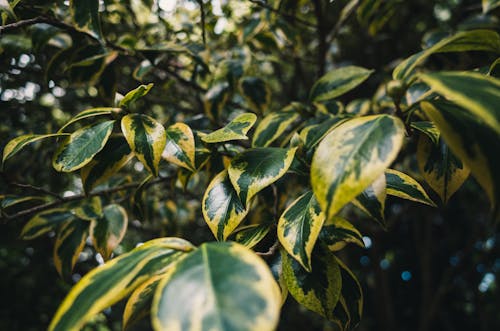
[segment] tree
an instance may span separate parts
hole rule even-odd
[[[475,196],[464,214],[485,220],[478,227],[490,232],[498,218],[500,130],[498,60],[500,37],[497,32],[498,1],[483,1],[481,8],[478,1],[440,1],[431,6],[425,1],[243,1],[52,1],[1,1],[2,21],[0,47],[3,56],[1,78],[3,165],[2,218],[9,233],[20,233],[21,238],[52,246],[54,268],[65,283],[75,283],[57,309],[51,310],[49,330],[73,330],[102,327],[116,328],[114,313],[100,314],[115,304],[124,304],[122,326],[167,330],[208,329],[224,330],[277,329],[281,310],[288,293],[302,306],[329,320],[328,328],[351,330],[362,321],[363,289],[351,267],[354,246],[369,247],[373,238],[417,216],[425,218],[421,263],[422,299],[418,330],[429,330],[448,289],[431,284],[432,219],[450,211],[447,206],[472,173],[467,192]],[[436,17],[417,15],[415,9],[433,9]],[[394,317],[388,316],[385,329],[397,329]],[[483,278],[487,292],[495,276]],[[413,275],[404,270],[400,278],[408,281]],[[457,270],[446,270],[444,284]]]

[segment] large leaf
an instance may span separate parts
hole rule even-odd
[[[64,222],[69,221],[74,219],[74,216],[69,209],[57,209],[52,209],[41,212],[32,217],[26,224],[23,228],[21,232],[20,237],[25,240],[33,239],[50,231],[55,230],[58,226]]]
[[[90,222],[79,218],[76,218],[68,222],[63,223],[57,234],[53,252],[54,262],[56,269],[63,279],[68,280],[75,264],[84,246],[89,233]]]
[[[356,198],[353,202],[354,205],[362,210],[368,215],[376,221],[384,228],[386,227],[385,218],[385,211],[386,189],[386,182],[385,177],[386,176],[382,175],[373,182],[359,195]]]
[[[285,250],[304,267],[307,271],[311,272],[311,256],[313,249],[322,227],[325,217],[312,192],[307,192],[294,201],[283,213],[280,218],[278,223],[277,234],[280,242]]]
[[[323,244],[327,246],[329,250],[333,251],[337,251],[341,249],[348,243],[353,243],[361,247],[364,247],[364,244],[361,233],[349,222],[341,217],[336,216],[326,221],[323,226],[319,235],[319,241]]]
[[[417,130],[426,135],[431,139],[433,143],[437,144],[439,142],[440,134],[440,133],[437,127],[430,121],[416,121],[418,122],[413,122],[411,123],[411,127]]]
[[[399,119],[388,115],[376,115],[353,119],[337,127],[326,136],[319,145],[313,157],[311,168],[311,180],[313,191],[320,205],[325,212],[327,219],[331,218],[344,206],[360,194],[374,181],[383,174],[385,170],[396,157],[402,145],[405,130],[404,125]]]
[[[131,295],[126,304],[123,314],[123,330],[127,329],[130,325],[136,322],[149,314],[154,294],[159,282],[162,278],[162,275],[151,277],[151,278],[139,286]]]
[[[177,123],[168,127],[166,131],[167,141],[165,148],[161,156],[168,161],[191,171],[195,171],[195,141],[193,133],[190,127],[183,123]]]
[[[76,29],[89,34],[96,38],[101,38],[102,35],[99,17],[99,0],[86,0],[88,1],[70,0],[70,13]]]
[[[269,106],[271,99],[271,93],[269,88],[266,83],[262,78],[256,77],[245,77],[240,80],[239,88],[242,94],[245,98],[251,108],[258,113],[262,114],[266,111]]]
[[[229,243],[206,243],[177,263],[168,273],[158,286],[154,298],[152,309],[152,322],[155,330],[189,330],[248,331],[252,330],[271,331],[276,328],[279,317],[281,298],[279,289],[268,267],[263,260],[250,250],[242,245]]]
[[[333,321],[338,324],[341,330],[350,330],[355,328],[360,322],[363,311],[363,294],[362,289],[357,279],[354,275],[340,259],[336,258],[336,260],[339,266],[342,282],[341,296],[337,305],[334,311],[334,317]]]
[[[114,120],[108,121],[96,125],[84,127],[74,132],[63,140],[57,149],[53,157],[52,164],[57,171],[70,172],[80,169],[90,162],[93,158],[105,145],[113,130]]]
[[[5,163],[6,160],[10,158],[17,153],[23,148],[29,144],[39,140],[51,137],[57,137],[66,136],[70,134],[64,133],[57,133],[55,134],[29,134],[20,136],[13,139],[6,144],[4,148],[3,153],[2,163]]]
[[[92,108],[81,112],[72,118],[66,123],[58,130],[59,133],[63,132],[65,128],[74,123],[80,120],[87,118],[98,116],[108,115],[121,112],[121,108],[105,107],[101,107],[99,108]]]
[[[385,173],[386,182],[387,190],[387,194],[390,195],[409,200],[418,202],[432,206],[435,206],[435,204],[429,197],[421,185],[414,179],[408,175],[398,171],[391,169],[387,169]]]
[[[247,210],[241,201],[231,183],[227,171],[225,170],[215,177],[208,186],[203,197],[202,204],[202,210],[203,216],[211,231],[218,240],[225,240],[238,226],[247,214]]]
[[[341,68],[335,69],[327,73],[316,82],[311,89],[309,99],[316,102],[333,99],[351,90],[363,82],[372,74],[373,70],[369,70],[361,67],[353,66],[347,66]]]
[[[118,245],[124,237],[127,227],[128,221],[128,217],[124,208],[116,204],[107,205],[103,210],[103,217],[92,221],[90,229],[90,234],[95,248],[98,253],[100,253],[104,260],[108,260],[110,257],[113,251]]]
[[[329,132],[339,125],[348,119],[344,117],[336,116],[335,117],[331,117],[325,120],[320,123],[307,126],[300,132],[300,137],[303,142],[306,149],[311,149],[317,145]]]
[[[171,263],[175,261],[185,253],[191,251],[194,247],[188,242],[179,238],[162,238],[149,241],[127,253],[120,256],[94,269],[85,275],[71,290],[58,309],[49,327],[49,331],[72,331],[80,330],[85,323],[97,313],[119,301],[128,295],[144,282],[154,276],[162,273],[169,268]]]
[[[229,123],[224,127],[202,137],[201,140],[207,143],[217,143],[229,141],[234,140],[248,140],[247,133],[254,124],[257,118],[255,114],[251,113],[245,113],[240,115],[235,118]]]
[[[245,151],[239,154],[232,160],[228,170],[229,177],[241,200],[245,206],[248,206],[250,199],[263,189],[276,181],[286,173],[292,162],[297,148],[286,149],[278,148],[253,148]]]
[[[166,144],[166,133],[164,127],[154,119],[148,116],[140,114],[129,114],[122,118],[121,123],[121,129],[131,149],[137,157],[154,176],[158,176],[158,169],[162,153]]]
[[[258,125],[255,130],[252,142],[252,147],[267,147],[274,141],[282,135],[285,131],[299,116],[298,112],[288,111],[282,111],[278,112],[273,112],[267,115]]]
[[[140,98],[141,98],[147,94],[148,94],[152,87],[153,87],[153,83],[151,83],[147,85],[141,85],[135,89],[128,92],[123,98],[120,102],[119,105],[121,107],[130,107],[130,105]]]
[[[442,40],[430,47],[418,53],[411,56],[400,63],[394,70],[392,75],[394,79],[402,80],[408,78],[416,67],[423,62],[430,56],[435,53],[472,51],[488,51],[498,53],[500,53],[500,37],[496,32],[488,30],[473,30],[471,31],[463,31]]]

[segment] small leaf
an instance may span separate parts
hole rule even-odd
[[[162,153],[166,144],[166,133],[164,127],[154,119],[148,116],[140,114],[130,114],[123,117],[121,121],[121,129],[131,149],[137,157],[154,176],[158,176],[158,169]]]
[[[496,8],[500,6],[500,0],[482,0],[482,6],[483,14],[485,14],[492,10],[492,9]]]
[[[79,218],[84,220],[91,221],[100,218],[102,215],[102,206],[100,197],[97,196],[90,198],[88,202],[82,204],[78,207],[72,210],[73,214]]]
[[[299,116],[298,112],[290,111],[282,111],[278,112],[273,112],[267,115],[257,126],[253,136],[252,145],[254,147],[267,147],[274,141],[282,135],[287,129]]]
[[[369,70],[361,67],[353,66],[346,66],[330,71],[319,79],[313,86],[310,92],[309,100],[317,102],[333,99],[355,88],[367,79],[373,72],[373,70]]]
[[[108,115],[121,112],[121,108],[105,107],[101,107],[99,108],[92,108],[81,112],[75,116],[58,130],[58,133],[62,133],[66,127],[80,120],[91,117],[106,115]]]
[[[70,0],[70,13],[76,29],[83,32],[91,35],[95,38],[101,38],[102,36],[101,27],[99,17],[99,1],[97,0],[80,1],[76,0]]]
[[[0,195],[0,209],[6,209],[26,202],[41,201],[46,201],[46,197],[34,196],[22,196],[4,195]]]
[[[51,137],[56,137],[67,136],[70,134],[64,133],[58,133],[54,134],[47,134],[35,135],[29,134],[20,136],[13,139],[6,144],[4,148],[3,153],[2,163],[5,163],[6,160],[10,158],[17,153],[23,148],[29,144],[39,140]]]
[[[357,116],[361,116],[365,115],[370,111],[371,107],[371,103],[369,99],[356,99],[352,101],[346,106],[344,113],[355,115]]]
[[[341,217],[336,216],[325,222],[323,226],[319,235],[319,241],[323,244],[327,246],[329,250],[333,251],[337,251],[341,249],[348,243],[353,243],[361,247],[365,247],[362,236],[358,230],[349,222]]]
[[[167,127],[166,132],[167,142],[161,156],[168,161],[193,172],[196,171],[195,166],[195,141],[193,133],[190,127],[183,123],[177,123]]]
[[[385,217],[386,184],[385,176],[381,175],[360,194],[356,198],[353,202],[354,205],[362,210],[369,216],[380,224],[384,228],[386,228]]]
[[[137,100],[148,94],[154,85],[153,83],[149,83],[148,85],[141,85],[135,89],[128,92],[119,103],[119,107],[124,107],[128,108],[133,103]]]
[[[216,121],[218,120],[227,101],[229,96],[229,85],[226,81],[222,83],[219,83],[213,86],[208,90],[203,99],[204,101],[204,109],[206,114],[211,120]]]
[[[128,218],[127,214],[124,208],[116,204],[107,205],[103,210],[103,217],[92,221],[90,229],[90,234],[95,248],[98,253],[100,253],[104,260],[108,260],[114,250],[122,240],[125,234],[127,228]]]
[[[243,227],[237,230],[236,237],[236,242],[240,243],[248,248],[252,248],[258,244],[269,233],[270,229],[270,224],[264,223],[262,224],[254,224]]]
[[[40,236],[52,230],[55,230],[58,226],[64,222],[72,220],[76,217],[74,215],[71,211],[64,209],[51,209],[39,213],[30,219],[22,229],[20,237],[25,240],[30,240]]]
[[[107,121],[96,125],[84,127],[74,132],[63,140],[57,149],[53,157],[52,163],[55,170],[65,172],[71,172],[80,169],[90,162],[93,158],[105,145],[113,129],[114,121]]]
[[[420,121],[418,122],[413,122],[411,123],[411,127],[423,133],[435,144],[439,143],[440,133],[438,129],[432,122],[428,121]]]
[[[427,194],[423,188],[416,180],[409,176],[401,172],[391,169],[387,169],[385,173],[386,180],[387,186],[387,194],[409,200],[418,202],[432,206],[436,206],[434,202],[429,198]]]
[[[243,96],[244,96],[250,107],[253,110],[260,114],[264,114],[269,106],[271,99],[271,94],[270,90],[268,86],[264,80],[258,77],[245,77],[240,80],[239,88]]]
[[[205,243],[177,263],[161,281],[155,293],[152,308],[152,322],[154,330],[191,330],[195,328],[205,331],[211,330],[226,331],[248,331],[252,330],[271,331],[276,328],[279,318],[281,298],[279,289],[266,263],[252,251],[239,244],[227,242],[228,243]]]
[[[238,116],[229,123],[226,126],[207,135],[202,137],[201,140],[207,143],[217,143],[229,141],[234,140],[248,140],[247,133],[254,124],[257,118],[255,114],[251,113],[245,113]]]
[[[149,315],[151,306],[153,299],[154,293],[158,285],[160,280],[162,279],[162,275],[152,277],[137,288],[131,295],[126,304],[123,314],[123,325],[122,329],[125,330],[131,325],[148,315]]]
[[[90,222],[77,218],[76,218],[64,223],[63,224],[57,234],[54,246],[54,252],[53,256],[56,269],[61,277],[66,280],[69,279],[74,266],[84,246],[89,233],[89,228]]]

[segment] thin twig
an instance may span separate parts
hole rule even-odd
[[[316,29],[317,27],[315,24],[299,18],[293,15],[288,14],[280,11],[269,5],[261,0],[247,0],[257,5],[262,8],[264,8],[282,16],[283,17],[291,21],[294,21],[310,28]]]
[[[35,186],[30,184],[26,184],[20,183],[11,182],[7,185],[14,186],[20,188],[32,190],[37,192],[52,196],[59,200],[63,200],[64,198],[58,194],[54,192],[44,189],[45,188]]]
[[[198,3],[200,7],[201,17],[202,36],[203,43],[206,47],[206,36],[205,17],[205,12],[203,2],[203,0],[197,0]]]
[[[265,257],[270,257],[274,256],[277,251],[279,247],[279,242],[277,239],[273,244],[268,250],[269,251],[263,252],[256,252],[256,254],[262,257],[267,258]]]

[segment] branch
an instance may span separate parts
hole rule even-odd
[[[203,43],[206,47],[206,38],[205,19],[205,11],[204,9],[203,0],[197,0],[198,3],[200,7],[201,17],[202,36]]]
[[[63,200],[64,198],[58,194],[54,192],[44,189],[45,188],[35,186],[30,184],[26,184],[11,182],[9,182],[8,185],[14,186],[20,188],[32,190],[37,192],[52,196],[59,200]]]
[[[279,247],[279,242],[277,239],[269,249],[267,252],[256,252],[256,254],[264,258],[272,257],[277,251]]]
[[[317,27],[316,25],[305,20],[299,18],[293,15],[288,14],[280,11],[269,5],[261,0],[247,0],[249,1],[259,6],[259,7],[264,8],[282,16],[283,17],[291,21],[294,21],[310,28],[316,29]]]

